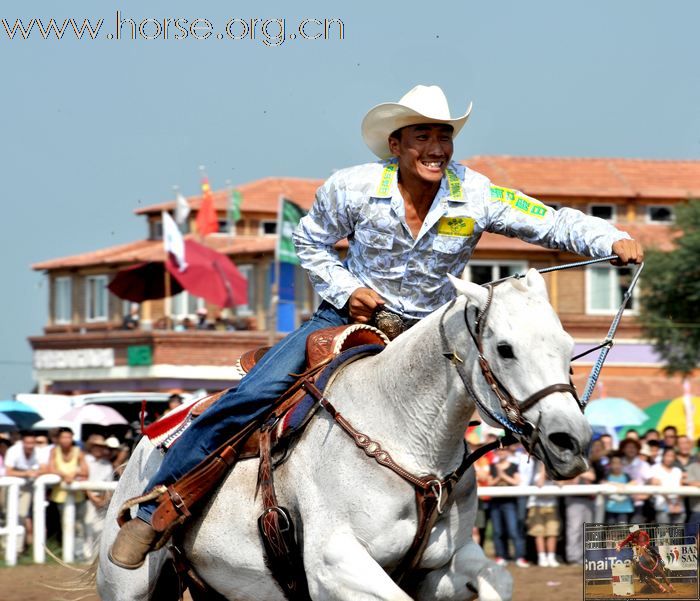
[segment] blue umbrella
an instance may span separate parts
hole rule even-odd
[[[0,414],[0,431],[16,430],[17,426],[14,421],[1,412]]]
[[[645,422],[648,416],[645,412],[640,409],[632,402],[623,398],[608,397],[595,400],[590,402],[585,409],[585,415],[588,421],[591,426],[603,426],[609,428],[614,428],[622,426],[637,426]]]
[[[0,412],[13,421],[20,430],[29,429],[33,424],[41,419],[41,415],[32,407],[24,403],[13,400],[2,400],[0,403]]]

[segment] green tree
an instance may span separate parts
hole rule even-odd
[[[666,371],[670,374],[678,373],[686,376],[700,364],[700,200],[695,200],[676,208],[676,217],[673,232],[675,249],[669,253],[653,249],[647,250],[643,277],[640,282],[642,289],[640,319],[646,336],[654,341],[655,348],[664,360]]]

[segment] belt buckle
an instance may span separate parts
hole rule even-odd
[[[375,313],[373,321],[375,326],[380,330],[391,340],[397,337],[407,329],[404,319],[399,315],[385,309],[381,309]]]

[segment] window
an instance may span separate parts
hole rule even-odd
[[[589,206],[589,214],[596,217],[603,219],[607,221],[614,222],[616,217],[616,209],[615,205],[601,204],[593,204]]]
[[[277,221],[260,221],[260,235],[276,235],[277,231]]]
[[[205,302],[203,298],[192,295],[185,291],[183,291],[171,297],[171,317],[176,318],[193,317],[199,309],[205,308]]]
[[[238,305],[236,308],[236,314],[239,316],[250,316],[254,314],[256,306],[255,293],[255,271],[253,265],[237,265],[239,271],[248,280],[247,299],[247,303],[244,305]]]
[[[106,275],[96,275],[85,277],[85,316],[87,322],[104,321],[108,320],[108,292],[107,287],[108,279]]]
[[[163,240],[163,224],[161,220],[155,221],[149,221],[149,240]]]
[[[633,272],[633,268],[605,267],[590,267],[586,273],[587,305],[587,314],[611,314],[616,313],[622,301],[623,296],[630,284]],[[636,287],[626,307],[626,312],[636,313],[637,305],[637,289]]]
[[[66,324],[72,321],[72,277],[57,277],[54,281],[53,312],[54,323],[59,324]]]
[[[647,207],[647,221],[653,223],[671,223],[674,219],[674,215],[673,208],[669,206],[657,205],[651,205]]]
[[[517,273],[524,274],[527,269],[527,262],[503,262],[481,261],[470,261],[467,268],[467,278],[471,281],[478,284],[483,284],[495,280],[513,275]]]

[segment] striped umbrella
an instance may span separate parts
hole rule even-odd
[[[669,400],[664,400],[653,404],[643,409],[644,413],[647,415],[647,419],[639,425],[633,426],[626,426],[621,429],[619,434],[620,438],[624,438],[629,430],[632,429],[636,430],[641,435],[651,429],[658,429],[658,425],[662,415],[670,402]]]

